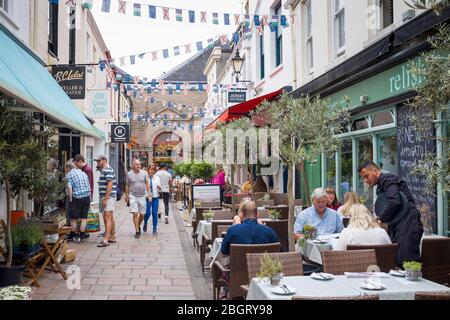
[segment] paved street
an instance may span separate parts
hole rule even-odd
[[[119,209],[116,214],[117,234],[118,243],[105,248],[98,248],[96,245],[99,239],[96,234],[92,234],[84,243],[78,244],[70,243],[68,248],[76,250],[77,258],[74,263],[62,265],[66,269],[71,265],[76,265],[80,267],[82,277],[80,290],[69,290],[65,282],[60,275],[47,272],[39,279],[41,287],[34,289],[32,300],[55,300],[110,300],[199,299],[212,299],[211,289],[201,271],[198,257],[193,248],[190,236],[190,228],[185,229],[181,214],[177,213],[176,204],[172,204],[169,225],[160,224],[159,235],[155,237],[148,233],[142,235],[139,240],[133,238],[134,230],[128,208],[121,202],[115,207]]]

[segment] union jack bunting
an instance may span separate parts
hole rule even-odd
[[[240,20],[241,16],[240,14],[234,14],[234,17],[235,25],[239,25],[240,24]]]
[[[127,2],[125,1],[119,0],[119,8],[118,13],[122,14],[126,14],[126,10]]]
[[[256,28],[258,36],[262,35],[264,32],[264,27],[262,26],[257,26]]]
[[[261,22],[261,25],[264,26],[268,26],[269,24],[268,19],[268,15],[263,15]]]
[[[153,51],[152,54],[152,61],[158,60],[158,55],[157,57],[158,51]]]
[[[227,35],[224,35],[220,36],[220,39],[221,45],[225,45],[229,42],[228,41]]]
[[[207,21],[207,12],[201,11],[201,21],[202,23],[206,23]]]
[[[74,0],[69,0],[64,4],[72,6],[76,6],[76,1]]]
[[[185,47],[185,54],[190,54],[191,52],[191,44],[186,44]]]
[[[186,96],[188,94],[189,88],[188,83],[185,82],[183,86],[183,92]]]

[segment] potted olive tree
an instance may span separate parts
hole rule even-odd
[[[281,262],[278,259],[271,257],[266,251],[261,258],[261,263],[260,272],[256,275],[261,279],[265,278],[269,278],[271,286],[275,286],[279,285],[283,275],[282,273],[283,269]]]

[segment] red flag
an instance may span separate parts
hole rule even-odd
[[[170,20],[169,13],[170,8],[168,8],[164,7],[163,10],[163,19],[166,20]]]
[[[258,33],[258,36],[263,34],[264,33],[264,29],[262,25],[258,26],[257,25],[256,29]]]
[[[239,25],[240,23],[240,16],[242,15],[238,14],[234,14],[235,24],[235,25]]]
[[[126,14],[126,8],[127,2],[125,1],[119,0],[119,8],[118,12],[122,14]]]
[[[268,15],[263,15],[261,23],[262,26],[268,26],[269,24],[268,19]]]
[[[221,37],[220,35],[220,40],[222,45],[226,45],[228,42],[228,40],[227,35],[222,35]]]

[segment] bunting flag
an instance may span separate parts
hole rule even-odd
[[[185,81],[183,88],[183,92],[186,96],[188,93],[188,85]]]
[[[269,18],[268,15],[263,15],[262,19],[261,20],[261,25],[263,26],[267,26],[269,25],[268,18]]]
[[[159,83],[160,89],[162,94],[165,94],[166,90],[164,83],[164,80],[160,80]]]
[[[72,6],[76,6],[76,1],[74,0],[67,0],[65,4],[66,5]]]
[[[260,25],[261,26],[257,26],[256,28],[258,36],[261,36],[264,32],[264,27]]]
[[[260,19],[259,15],[254,15],[254,25],[258,27],[259,25],[260,27]]]
[[[102,12],[107,13],[111,12],[110,11],[111,1],[109,0],[103,0],[102,5]]]
[[[152,61],[154,61],[158,60],[158,55],[157,57],[158,51],[154,51],[150,54],[152,54]]]
[[[278,29],[278,17],[277,15],[273,15],[271,19],[270,26],[269,24],[271,32],[276,32]]]
[[[187,44],[183,47],[185,47],[185,54],[190,54],[191,52],[191,44]]]
[[[212,39],[208,39],[207,41],[208,45],[208,47],[210,47],[214,46],[214,39],[210,38]]]
[[[288,26],[287,19],[285,15],[282,15],[280,20],[280,24],[282,27],[286,27]]]
[[[214,24],[218,25],[219,23],[218,13],[212,13],[212,18],[213,24]]]
[[[220,39],[221,45],[225,45],[229,42],[228,41],[227,35],[224,35],[220,36]]]
[[[168,49],[163,49],[163,56],[164,58],[168,58],[169,57],[169,53]]]
[[[202,51],[203,49],[203,45],[202,41],[200,41],[196,43],[197,49],[198,51]]]
[[[235,32],[237,33],[233,33],[233,42],[237,45],[239,41],[239,33]]]
[[[181,47],[178,46],[174,47],[174,54],[175,56],[179,56],[180,54],[180,48]]]
[[[176,9],[176,21],[180,22],[184,21],[183,20],[182,10],[180,9]]]
[[[195,23],[195,11],[191,10],[189,12],[189,22],[191,23]]]
[[[92,10],[93,4],[93,0],[83,0],[82,7],[84,9]]]
[[[131,56],[130,57],[130,64],[133,65],[135,64],[135,56],[133,55]]]
[[[149,7],[149,18],[154,19],[156,19],[156,7],[151,5]]]
[[[250,15],[245,15],[245,26],[246,28],[250,28]]]
[[[170,20],[169,12],[170,8],[164,7],[163,10],[163,19],[166,20]]]
[[[143,54],[139,54],[138,56],[141,60],[142,59],[145,57],[145,53],[141,53]]]
[[[224,15],[224,24],[226,25],[230,25],[230,15],[226,13]]]
[[[292,26],[294,24],[295,14],[291,14],[293,15],[290,15],[290,22]]]
[[[134,8],[133,13],[134,16],[136,16],[140,17],[141,15],[141,4],[137,4],[135,3],[133,7]]]
[[[201,11],[201,21],[202,23],[206,23],[207,21],[207,12]]]
[[[124,66],[125,64],[125,57],[121,57],[120,60],[120,66]]]
[[[136,76],[134,78],[134,83],[136,86],[139,82],[139,78],[140,77]]]
[[[235,25],[239,25],[240,23],[240,19],[241,15],[239,14],[234,14]]]
[[[118,10],[119,14],[126,14],[126,10],[127,2],[125,1],[119,0],[119,8]]]

